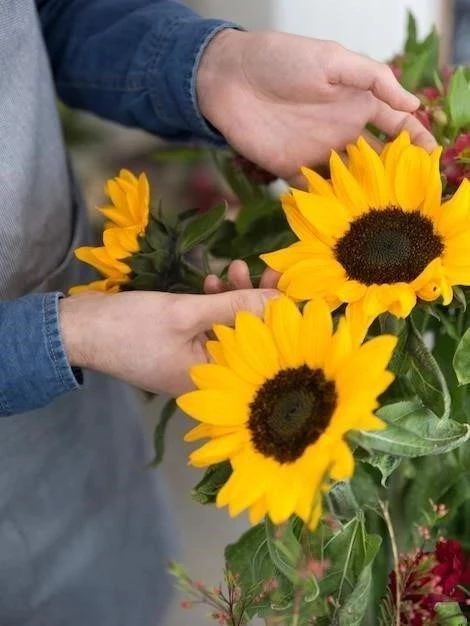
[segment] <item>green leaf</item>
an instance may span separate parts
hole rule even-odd
[[[414,91],[421,87],[435,85],[434,77],[438,74],[439,66],[439,38],[435,27],[424,40],[419,41],[417,35],[416,21],[410,12],[408,15],[408,33],[404,53],[404,59],[402,62],[402,72],[400,78],[400,82],[409,90]]]
[[[460,385],[465,385],[470,383],[470,327],[465,332],[460,341],[455,352],[453,360],[453,367]]]
[[[446,380],[437,362],[425,344],[412,319],[408,317],[408,321],[409,332],[407,340],[407,347],[409,362],[409,369],[408,376],[413,386],[416,393],[421,399],[425,405],[429,407],[434,413],[444,418],[449,416],[451,407],[451,399]]]
[[[439,418],[427,408],[417,401],[406,401],[387,405],[378,410],[377,413],[388,425],[386,429],[378,431],[364,431],[351,433],[349,437],[353,442],[369,451],[377,451],[401,457],[415,457],[440,454],[458,447],[470,438],[470,425],[462,424],[447,418]]]
[[[263,217],[280,210],[280,204],[278,200],[273,198],[266,193],[264,193],[248,201],[243,204],[236,221],[236,228],[238,233],[242,235],[249,231],[253,223]]]
[[[372,563],[378,551],[382,541],[380,536],[368,533],[365,527],[364,519],[361,514],[352,519],[331,537],[323,546],[324,558],[330,562],[330,568],[320,582],[320,590],[323,597],[333,595],[339,606],[344,606],[348,599],[354,592],[360,580],[362,572]],[[361,594],[365,605],[367,605],[367,594]],[[357,604],[355,611],[360,611]]]
[[[246,610],[249,616],[272,614],[273,610],[283,610],[292,605],[292,585],[286,580],[275,566],[270,556],[265,528],[264,524],[258,524],[244,533],[236,543],[228,545],[225,549],[225,557],[226,569],[236,577],[245,599],[251,599],[251,607],[249,601]],[[259,593],[264,583],[275,579],[279,586],[274,592],[259,598]]]
[[[176,402],[172,397],[165,405],[162,409],[159,420],[154,432],[154,447],[155,455],[153,460],[149,466],[153,468],[157,467],[162,461],[164,456],[165,442],[165,436],[167,427],[170,420],[178,408]]]
[[[192,491],[192,495],[193,499],[202,504],[214,503],[217,495],[222,486],[226,483],[232,472],[231,464],[227,461],[209,466],[200,482],[196,485]]]
[[[398,468],[401,463],[402,459],[394,455],[378,453],[373,453],[363,460],[379,471],[381,475],[381,484],[383,487],[387,487],[387,481],[391,474]]]
[[[187,163],[191,164],[196,163],[204,159],[207,155],[207,151],[205,148],[197,147],[185,147],[183,148],[162,148],[152,154],[152,160],[159,163]]]
[[[470,81],[467,77],[463,68],[459,67],[455,71],[450,79],[448,95],[448,105],[450,118],[453,128],[458,132],[464,129],[470,125]]]
[[[192,219],[188,222],[180,236],[177,246],[180,253],[184,254],[196,246],[208,240],[219,228],[223,222],[226,214],[227,205],[223,204],[212,208],[203,214]]]
[[[439,626],[467,626],[468,622],[462,611],[458,602],[443,602],[435,604],[435,609],[438,619]]]
[[[407,10],[407,36],[404,48],[405,53],[413,53],[416,49],[418,40],[417,37],[417,26],[416,19],[411,11]]]
[[[267,545],[271,559],[277,569],[292,583],[296,586],[302,586],[303,602],[311,603],[319,597],[319,587],[315,576],[311,575],[307,577],[300,575],[299,568],[301,564],[302,547],[298,537],[302,531],[303,527],[303,523],[296,518],[291,518],[282,530],[274,525],[267,517],[265,523],[266,529]]]
[[[365,615],[367,611],[372,579],[372,567],[370,563],[363,570],[360,575],[356,586],[343,605],[340,609],[338,615],[338,626],[361,626]]]

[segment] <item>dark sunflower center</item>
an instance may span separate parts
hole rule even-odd
[[[292,462],[301,457],[307,447],[316,441],[327,427],[336,406],[337,396],[334,383],[327,380],[320,369],[313,370],[305,365],[300,367],[282,370],[274,377],[266,381],[258,391],[250,407],[249,427],[253,444],[260,454],[266,457],[271,457],[280,463]]]
[[[429,263],[443,252],[444,246],[442,240],[434,231],[432,220],[416,211],[406,212],[396,207],[390,207],[383,210],[373,209],[353,222],[349,230],[337,243],[334,250],[335,256],[347,272],[348,278],[356,280],[366,285],[402,282],[411,282],[422,272]]]

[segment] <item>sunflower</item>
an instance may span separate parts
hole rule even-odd
[[[470,285],[470,181],[464,180],[454,196],[442,203],[442,187],[439,166],[441,147],[429,154],[420,147],[412,145],[408,132],[402,132],[397,139],[386,145],[380,156],[362,138],[348,148],[349,166],[333,151],[330,161],[331,182],[306,168],[301,169],[308,183],[308,192],[293,189],[283,199],[283,207],[288,221],[299,241],[286,248],[261,256],[267,265],[281,273],[278,288],[296,300],[307,300],[314,297],[324,297],[332,309],[345,302],[355,318],[362,315],[370,321],[386,310],[398,317],[408,317],[418,298],[429,302],[441,297],[444,304],[449,304],[453,296],[452,285]]]
[[[207,349],[214,362],[195,366],[191,370],[191,377],[198,389],[181,396],[177,401],[180,408],[200,423],[185,436],[187,442],[209,437],[209,441],[190,455],[190,463],[199,468],[226,460],[230,461],[233,473],[217,495],[217,506],[228,506],[232,517],[248,508],[251,522],[257,524],[267,513],[274,523],[282,523],[295,513],[314,529],[322,511],[321,494],[330,480],[344,480],[353,476],[354,458],[344,438],[351,429],[368,430],[381,429],[385,424],[372,413],[378,407],[377,398],[393,380],[393,375],[385,369],[396,344],[394,336],[379,336],[360,346],[343,317],[334,333],[329,307],[321,300],[310,301],[301,313],[290,298],[282,296],[267,303],[264,321],[249,312],[238,312],[234,329],[219,325],[213,326],[217,340],[207,342]]]
[[[139,237],[145,233],[149,220],[149,184],[146,176],[143,172],[137,179],[130,171],[123,169],[116,178],[106,181],[105,192],[112,204],[99,208],[100,212],[107,218],[103,235],[103,246],[99,247],[84,246],[77,249],[75,254],[78,259],[90,265],[100,272],[105,278],[86,285],[75,286],[68,292],[73,295],[87,291],[102,291],[110,293],[119,291],[120,287],[127,282],[132,269],[122,260],[129,257],[134,253],[139,251]]]

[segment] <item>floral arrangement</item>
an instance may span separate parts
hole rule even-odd
[[[326,177],[303,167],[306,189],[290,189],[279,198],[273,193],[270,175],[225,150],[210,154],[239,204],[234,217],[227,218],[225,205],[185,211],[173,218],[151,205],[148,178],[123,171],[105,187],[112,204],[100,209],[106,219],[102,247],[77,249],[77,257],[100,271],[103,279],[74,289],[113,292],[134,289],[201,292],[204,275],[238,257],[246,260],[256,280],[267,266],[279,272],[280,297],[267,303],[263,320],[247,312],[238,312],[234,328],[216,324],[206,347],[212,362],[194,366],[190,373],[196,389],[167,404],[156,432],[156,465],[162,458],[165,425],[177,405],[198,423],[186,436],[187,442],[206,441],[189,456],[191,465],[207,469],[192,493],[198,502],[227,508],[232,517],[247,511],[252,528],[225,550],[225,582],[215,589],[194,581],[180,564],[170,568],[187,596],[184,606],[205,602],[215,623],[242,626],[258,616],[271,625],[410,626],[466,624],[470,611],[470,313],[470,72],[465,68],[439,68],[437,33],[419,41],[411,15],[404,52],[390,64],[405,86],[420,96],[422,104],[417,114],[442,146],[430,154],[413,144],[405,131],[377,154],[362,137],[347,148],[347,160],[332,152]]]

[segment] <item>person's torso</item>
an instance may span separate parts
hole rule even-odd
[[[11,298],[33,291],[59,289],[60,273],[69,264],[74,237],[77,236],[73,192],[52,85],[51,73],[33,0],[1,0],[0,8],[0,298]]]
[[[87,372],[83,391],[66,394],[47,407],[22,415],[0,418],[0,626],[85,626],[154,626],[169,597],[169,584],[164,572],[172,542],[168,541],[169,525],[166,508],[154,473],[145,470],[149,452],[141,428],[139,404],[131,390],[117,381]],[[55,104],[55,95],[46,51],[33,0],[0,0],[0,298],[5,300],[35,291],[67,290],[71,283],[83,282],[78,263],[73,261],[73,248],[83,243],[85,216],[70,173]]]

